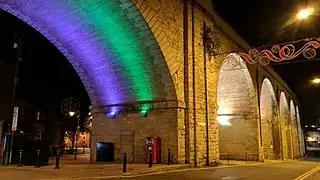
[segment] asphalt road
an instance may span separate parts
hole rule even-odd
[[[252,166],[237,167],[214,169],[210,169],[190,171],[169,173],[163,174],[136,177],[128,178],[134,180],[170,180],[168,179],[177,180],[293,180],[303,174],[317,167],[319,164],[318,162],[306,161],[293,161],[295,162],[290,162]],[[316,175],[313,177],[318,180],[320,179],[320,173]]]

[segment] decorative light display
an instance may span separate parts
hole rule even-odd
[[[116,104],[122,102],[153,100],[159,91],[151,84],[161,84],[162,80],[158,77],[165,71],[168,71],[163,57],[157,43],[143,17],[137,10],[134,4],[130,1],[112,0],[113,1],[87,0],[82,1],[74,0],[48,0],[44,1],[40,0],[8,0],[0,2],[0,8],[12,14],[21,19],[36,29],[55,45],[66,57],[76,70],[85,86],[93,104]]]
[[[273,45],[270,50],[266,50],[266,49],[260,51],[257,49],[252,49],[247,53],[249,54],[243,53],[239,53],[240,56],[250,64],[260,63],[262,65],[268,65],[271,61],[276,62],[280,62],[294,59],[301,55],[303,55],[303,57],[307,59],[311,59],[315,57],[317,53],[316,51],[320,46],[320,42],[316,39],[303,39],[305,40],[301,40],[285,44],[281,47],[281,45]],[[297,49],[296,48],[294,44],[298,43],[302,43],[300,42],[305,42],[305,43],[301,48]]]

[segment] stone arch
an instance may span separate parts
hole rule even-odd
[[[130,1],[123,1],[119,0],[109,1],[92,1],[88,2],[72,0],[68,1],[56,0],[41,1],[37,0],[5,0],[0,3],[0,8],[19,18],[37,30],[57,47],[72,65],[80,77],[90,97],[92,104],[97,106],[144,101],[155,101],[176,100],[176,95],[171,76],[164,58],[158,44],[143,17],[134,4]]]
[[[284,92],[281,92],[280,95],[280,100],[279,104],[280,108],[280,122],[282,141],[282,155],[283,159],[292,159],[292,148],[291,135],[291,131],[290,112],[288,103],[287,98]]]
[[[300,157],[299,144],[298,128],[297,121],[296,111],[295,106],[293,100],[290,100],[290,111],[291,127],[292,139],[293,149],[292,147],[293,153],[293,157],[296,158]]]
[[[226,58],[221,68],[219,73],[217,98],[218,110],[219,134],[219,142],[220,158],[223,159],[223,154],[230,153],[230,158],[237,159],[244,159],[246,153],[252,153],[257,155],[259,151],[257,133],[258,135],[257,126],[257,114],[255,94],[253,83],[245,62],[236,54],[229,54]]]
[[[277,116],[277,102],[275,93],[271,81],[267,78],[265,78],[262,83],[261,89],[260,100],[260,105],[261,125],[262,145],[265,159],[280,159],[281,157],[281,144],[280,129],[280,125]]]
[[[298,130],[299,141],[299,145],[300,155],[301,157],[304,156],[305,152],[304,135],[303,132],[301,125],[300,115],[299,108],[296,104],[296,115]]]

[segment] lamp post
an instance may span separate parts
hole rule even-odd
[[[80,102],[76,99],[72,97],[68,98],[63,101],[62,100],[61,108],[61,112],[65,115],[69,116],[71,118],[76,115],[77,119],[77,125],[75,135],[75,139],[76,143],[75,155],[74,159],[76,160],[77,152],[78,139],[80,130]]]

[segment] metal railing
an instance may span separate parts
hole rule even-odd
[[[254,161],[259,161],[259,153],[253,153],[248,152],[244,153],[220,153],[219,156],[220,161],[227,161],[227,164],[230,164],[230,161],[245,161],[246,163]]]

